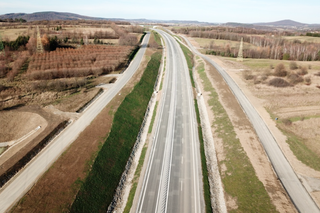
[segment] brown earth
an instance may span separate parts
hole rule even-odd
[[[35,137],[31,137],[31,140],[27,140],[14,147],[14,148],[9,150],[4,154],[1,155],[0,160],[0,176],[5,172],[18,161],[28,152],[34,147],[54,129],[58,124],[65,119],[61,116],[50,113],[38,106],[26,106],[11,111],[9,112],[1,111],[0,114],[2,116],[5,118],[4,123],[8,123],[10,124],[9,120],[17,115],[21,115],[18,120],[12,121],[13,122],[21,122],[25,125],[17,130],[22,131],[18,132],[9,128],[3,129],[2,130],[4,134],[10,133],[13,134],[22,135],[28,130],[25,126],[34,126],[43,125],[39,132],[35,133]],[[34,118],[29,117],[30,114],[35,114]],[[29,124],[28,121],[36,122],[35,123]]]
[[[100,146],[105,140],[111,128],[113,116],[118,107],[127,94],[131,91],[133,87],[140,79],[150,57],[152,50],[148,49],[139,69],[126,86],[121,90],[120,95],[116,96],[102,111],[95,119],[80,135],[72,144],[68,149],[53,165],[37,183],[19,202],[12,210],[11,212],[63,212],[68,211],[79,189],[81,180],[83,180],[90,168],[90,161],[92,162],[98,151]]]
[[[209,64],[206,63],[206,70],[208,77],[218,94],[221,103],[225,109],[234,127],[235,131],[255,170],[257,176],[262,183],[276,208],[280,212],[296,212],[295,208],[286,193],[281,184],[274,173],[269,161],[261,144],[250,122],[247,118],[241,107],[220,74]],[[215,144],[219,163],[225,159],[222,141],[217,137],[215,137]],[[226,203],[228,210],[237,209],[236,201],[229,196],[226,196]],[[203,93],[207,108],[210,109],[208,102],[210,98],[208,93]],[[211,110],[207,110],[211,121],[215,118]],[[203,85],[201,89],[203,91]]]

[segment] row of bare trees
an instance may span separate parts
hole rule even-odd
[[[41,79],[64,78],[84,76],[91,75],[91,74],[98,75],[110,72],[115,70],[126,64],[127,57],[132,50],[132,48],[128,46],[115,46],[87,45],[77,49],[65,49],[60,48],[55,51],[42,54],[36,54],[31,57],[27,74],[32,79]]]
[[[252,44],[250,47],[245,47],[244,52],[244,57],[253,58],[261,58],[294,60],[307,61],[311,61],[320,60],[320,44],[318,43],[302,42],[298,40],[294,40],[292,41],[284,39],[282,36],[276,35],[272,35],[272,32],[267,32],[259,31],[252,29],[247,29],[244,31],[251,34],[247,34],[239,33],[240,29],[236,30],[222,30],[220,26],[220,28],[210,28],[210,30],[199,30],[198,28],[184,29],[179,29],[174,31],[179,32],[183,32],[188,34],[192,37],[204,38],[221,40],[240,41],[243,37],[243,41],[247,43]],[[230,44],[226,44],[222,46],[215,46],[210,49],[214,51],[208,51],[208,53],[213,53],[219,55],[231,56],[236,57],[238,54],[238,48],[230,48]],[[264,33],[264,35],[255,35],[253,34]],[[255,47],[252,47],[253,44]]]

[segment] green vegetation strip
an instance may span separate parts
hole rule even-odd
[[[198,126],[198,130],[200,146],[201,161],[202,175],[203,175],[202,180],[203,182],[204,196],[206,213],[214,212],[213,211],[211,205],[210,191],[210,187],[208,177],[208,172],[206,162],[206,158],[204,148],[204,143],[203,139],[202,130],[200,119],[199,109],[198,108],[197,100],[196,99],[194,100],[195,104],[195,108]],[[182,49],[188,64],[189,71],[191,82],[193,87],[195,87],[195,85],[193,77],[193,55],[191,51],[183,45],[179,44]]]
[[[195,87],[195,85],[192,72],[193,72],[193,65],[194,67],[193,59],[193,55],[191,51],[185,46],[180,43],[179,44],[184,54],[187,61],[188,69],[189,67],[189,72],[191,80],[192,87],[196,88]]]
[[[131,209],[133,202],[139,179],[141,171],[144,161],[147,149],[147,146],[145,146],[142,151],[137,168],[135,173],[132,187],[130,191],[127,203],[123,213],[129,213]]]
[[[162,46],[160,35],[155,31],[152,31],[152,32],[154,36],[155,42],[160,46]]]
[[[157,101],[154,109],[153,114],[149,128],[148,133],[151,133],[153,128],[153,126],[155,119],[156,114],[158,105],[158,101]]]
[[[149,62],[139,83],[135,86],[133,90],[123,101],[115,114],[113,124],[109,135],[102,147],[92,166],[92,168],[81,187],[71,208],[71,212],[105,212],[112,200],[117,187],[137,137],[150,99],[152,95],[155,81],[157,77],[161,59],[161,53],[158,52],[153,54]]]
[[[231,212],[277,212],[275,207],[272,203],[263,185],[256,176],[254,169],[247,156],[234,130],[234,128],[225,110],[219,100],[218,95],[207,76],[205,71],[203,61],[197,69],[197,70],[204,85],[204,89],[206,92],[210,92],[210,98],[208,102],[214,114],[215,119],[213,123],[217,136],[223,140],[223,148],[225,155],[225,159],[219,162],[220,172],[225,191],[225,192],[233,197],[236,201],[238,208],[230,211]],[[222,170],[222,165],[226,165],[226,171]]]
[[[197,117],[198,129],[200,145],[201,162],[203,178],[202,177],[203,182],[204,194],[205,203],[206,213],[214,212],[213,211],[211,206],[210,191],[210,186],[208,178],[209,177],[206,162],[206,158],[205,154],[203,137],[201,124],[200,117],[197,100],[195,99],[194,98],[195,103],[196,117]]]

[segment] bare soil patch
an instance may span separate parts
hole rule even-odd
[[[19,139],[21,137],[25,135],[38,126],[43,126],[47,123],[43,117],[42,117],[38,114],[30,112],[26,112],[6,111],[1,111],[0,114],[0,121],[1,119],[0,128],[0,142],[7,142],[13,140]]]
[[[275,175],[266,155],[263,148],[256,135],[255,132],[245,114],[227,85],[219,73],[210,65],[206,63],[206,71],[210,80],[214,86],[219,96],[220,101],[226,110],[242,146],[247,154],[259,180],[262,182],[267,192],[276,208],[279,212],[296,212],[295,208],[291,202],[290,198],[287,196],[285,191]],[[226,154],[224,153],[222,141],[218,139],[214,133],[218,160],[223,172],[224,165],[222,162],[225,160]],[[232,198],[231,196],[225,195],[228,210],[237,209],[237,200]],[[207,93],[203,93],[208,108],[209,109],[208,102],[209,97]],[[211,121],[214,119],[213,113],[209,110],[207,111]]]
[[[80,135],[77,139],[68,149],[53,165],[37,183],[20,201],[12,210],[12,212],[65,212],[69,210],[74,199],[80,187],[82,181],[85,177],[99,149],[100,144],[104,142],[111,128],[113,116],[118,107],[127,94],[131,91],[137,81],[139,81],[148,61],[147,57],[145,56],[138,71],[121,91],[107,106],[95,119]],[[150,56],[152,52],[148,49],[145,55]]]
[[[29,129],[24,127],[25,126],[37,126],[39,125],[38,121],[42,122],[42,128],[32,136],[13,148],[9,150],[4,154],[1,155],[0,160],[0,176],[5,172],[24,156],[27,153],[31,150],[43,139],[61,122],[65,119],[62,116],[56,115],[45,110],[38,106],[26,106],[18,109],[13,110],[9,111],[8,115],[21,115],[35,114],[34,119],[31,118],[27,119],[21,116],[22,123],[24,123],[24,126],[19,129],[18,128],[19,132],[15,133],[21,135]],[[7,128],[2,130],[5,135],[7,132],[13,134],[13,130],[11,129]],[[7,116],[5,122],[5,123],[9,123],[10,117],[11,116]],[[15,123],[20,121],[20,116],[18,120],[11,121]],[[0,114],[4,113],[2,110]],[[33,121],[31,123],[27,121]]]

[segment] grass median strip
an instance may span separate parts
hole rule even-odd
[[[143,121],[146,109],[153,92],[153,88],[157,77],[161,59],[161,53],[157,52],[152,55],[152,56],[139,83],[135,86],[133,90],[123,101],[115,114],[111,131],[100,151],[92,166],[92,168],[81,187],[71,208],[71,212],[99,212],[106,211],[113,198],[116,189],[119,183],[121,175],[124,170],[128,159],[130,155],[134,144]]]
[[[241,144],[235,132],[231,121],[229,118],[227,113],[221,103],[220,103],[218,94],[213,87],[205,71],[204,64],[202,61],[197,68],[197,71],[203,83],[205,92],[209,92],[210,99],[207,101],[214,115],[213,126],[215,130],[215,135],[223,141],[223,148],[225,155],[225,159],[219,162],[219,168],[225,192],[234,199],[236,200],[236,207],[232,211],[230,208],[230,212],[277,212],[263,185],[256,175],[254,169]]]

